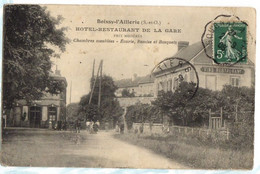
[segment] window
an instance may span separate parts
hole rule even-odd
[[[185,74],[184,77],[184,81],[187,82],[188,80],[187,74]]]
[[[167,91],[172,91],[172,79],[168,80],[168,87]]]
[[[238,77],[230,77],[230,85],[235,87],[239,87],[240,85],[240,78]]]
[[[178,77],[174,77],[174,81],[173,84],[174,82],[173,89],[176,90],[178,88],[179,82],[177,78]]]
[[[164,88],[164,84],[161,80],[159,87],[159,91],[163,90]]]
[[[164,92],[167,92],[167,84],[168,84],[166,80],[164,80],[163,84],[163,88]]]
[[[216,90],[216,76],[212,75],[206,75],[206,88],[214,91]]]

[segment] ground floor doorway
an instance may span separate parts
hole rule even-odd
[[[41,124],[41,117],[42,113],[41,111],[42,111],[41,107],[36,106],[32,106],[31,108],[30,106],[29,122],[30,120],[30,127],[35,128],[40,128]]]
[[[57,120],[57,107],[49,107],[48,110],[48,116],[49,124],[49,128],[54,128],[55,126],[55,124]]]

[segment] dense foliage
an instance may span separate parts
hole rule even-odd
[[[182,82],[179,88],[174,92],[165,92],[161,91],[157,99],[153,103],[154,106],[159,107],[159,109],[170,117],[173,122],[173,124],[177,124],[187,126],[193,126],[191,125],[201,126],[208,123],[209,111],[216,112],[220,113],[220,107],[223,111],[223,115],[224,119],[233,120],[237,119],[235,117],[241,115],[240,121],[243,117],[242,112],[253,113],[254,109],[254,89],[245,87],[233,87],[228,85],[224,86],[221,91],[212,91],[208,89],[199,88],[194,96],[190,98],[195,90],[195,84],[193,83]]]
[[[135,97],[135,95],[133,91],[132,93],[128,90],[130,89],[125,89],[127,88],[123,89],[121,93],[122,95],[122,97]]]
[[[191,98],[197,86],[193,83],[182,82],[179,87],[175,92],[160,92],[156,100],[151,105],[147,104],[137,104],[129,107],[126,116],[127,122],[130,128],[133,122],[151,122],[154,118],[161,123],[163,122],[163,116],[166,116],[172,125],[191,126],[200,127],[204,126],[207,127],[209,123],[209,112],[220,115],[221,107],[226,126],[230,132],[230,140],[234,148],[246,147],[253,148],[254,132],[254,88],[242,87],[235,87],[227,85],[220,91],[212,91],[208,89],[198,88],[196,94]]]
[[[78,119],[78,113],[79,107],[78,103],[73,103],[69,104],[66,108],[67,116],[66,114],[67,118],[67,121],[72,122],[73,122]]]
[[[60,16],[56,18],[50,16],[46,9],[38,5],[7,5],[4,9],[4,37],[3,68],[3,102],[5,107],[10,108],[16,99],[25,99],[28,101],[38,99],[42,96],[44,91],[56,94],[63,90],[65,84],[52,78],[50,75],[52,63],[50,58],[58,55],[56,50],[63,52],[68,41],[65,36],[64,32],[65,28],[57,28],[63,17]]]
[[[99,78],[97,78],[96,84],[94,90],[91,102],[91,104],[89,104],[90,97],[90,93],[86,95],[82,96],[79,105],[79,116],[85,119],[90,120],[96,121],[98,120],[102,122],[109,121],[116,123],[121,115],[122,115],[123,111],[115,97],[115,92],[117,89],[112,78],[110,76],[104,75],[102,78],[102,86],[101,84],[102,89],[101,102],[100,108],[98,108],[98,103],[99,83]],[[94,80],[93,78],[91,81],[91,86],[93,86]]]
[[[162,114],[159,109],[159,108],[149,104],[136,103],[135,105],[130,106],[127,108],[126,119],[127,125],[129,129],[131,129],[134,122],[137,123],[146,123],[144,122],[151,123],[161,123],[162,119]]]
[[[253,148],[254,136],[254,120],[255,90],[254,88],[238,87],[225,86],[223,90],[221,91],[221,95],[224,99],[223,100],[222,99],[224,108],[225,114],[226,119],[228,119],[230,123],[229,125],[231,134],[231,138],[230,140],[238,147],[246,147]]]

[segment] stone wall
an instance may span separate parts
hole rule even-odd
[[[162,124],[154,123],[152,125],[149,123],[144,123],[143,126],[143,133],[153,133],[162,134],[163,132],[163,126]],[[133,123],[132,131],[133,129],[133,131],[138,130],[138,133],[140,133],[140,128],[142,125],[142,123]]]
[[[119,101],[121,107],[125,107],[133,105],[139,102],[145,104],[150,104],[152,100],[153,101],[155,98],[153,97],[120,97],[116,99]]]

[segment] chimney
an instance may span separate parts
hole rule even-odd
[[[181,49],[186,47],[189,46],[189,42],[187,41],[179,41],[178,44],[178,51],[182,50]]]
[[[59,69],[58,71],[58,66],[56,65],[55,75],[61,76],[60,71]]]
[[[137,74],[135,72],[133,75],[132,81],[135,81],[137,78]]]
[[[55,75],[57,75],[61,76],[60,71],[61,70],[55,70]]]

